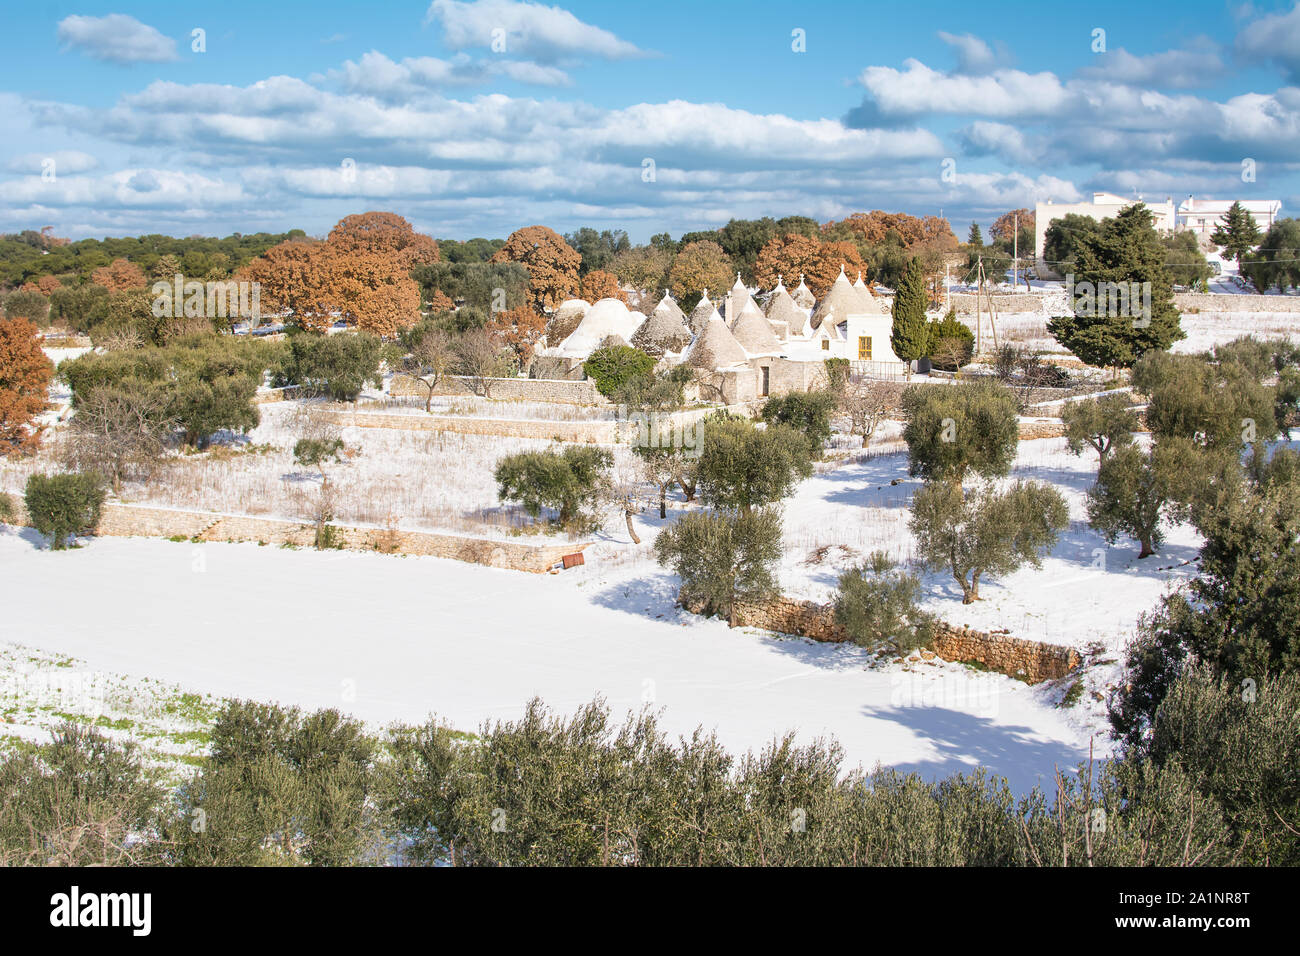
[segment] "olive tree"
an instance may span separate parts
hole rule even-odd
[[[518,502],[531,517],[539,519],[545,509],[555,510],[560,526],[577,533],[590,530],[599,523],[595,513],[609,483],[608,470],[613,462],[613,455],[605,449],[571,445],[562,449],[515,453],[498,461],[494,474],[500,500]]]
[[[698,466],[700,483],[705,501],[713,507],[745,511],[775,503],[790,494],[798,480],[812,474],[809,444],[805,435],[785,425],[778,424],[760,428],[748,420],[736,418],[715,418],[705,424]]]
[[[1099,398],[1066,403],[1061,412],[1068,448],[1075,455],[1081,454],[1085,446],[1091,446],[1099,455],[1099,468],[1114,449],[1132,444],[1132,434],[1139,426],[1137,415],[1130,409],[1128,396],[1121,394],[1108,394]]]
[[[1102,461],[1096,482],[1087,494],[1087,509],[1090,522],[1112,545],[1121,533],[1130,535],[1140,543],[1139,559],[1149,557],[1162,542],[1161,522],[1164,518],[1187,514],[1188,505],[1195,493],[1206,460],[1188,439],[1161,438],[1148,452],[1129,444],[1115,450]]]
[[[776,568],[781,558],[781,515],[776,508],[756,508],[748,511],[688,514],[658,536],[654,545],[659,563],[674,570],[681,582],[679,598],[684,606],[704,614],[725,616],[734,624],[734,606],[737,601],[758,601],[769,597],[777,591]]]
[[[49,539],[51,550],[61,550],[67,547],[68,540],[80,534],[92,533],[98,523],[105,496],[102,477],[95,472],[46,475],[37,473],[30,476],[25,487],[24,504],[32,526],[41,534]]]
[[[973,472],[988,478],[1008,475],[1018,444],[1017,403],[1008,389],[994,383],[971,382],[962,384],[912,386],[903,391],[902,404],[905,419],[904,438],[909,447],[909,473],[929,481],[947,481],[959,486]]]
[[[853,642],[872,649],[888,648],[898,653],[906,653],[927,643],[932,634],[933,618],[918,607],[922,589],[918,577],[899,569],[885,552],[875,552],[862,564],[840,575],[834,606],[835,618]]]
[[[1048,484],[1019,480],[1002,493],[987,483],[966,496],[954,483],[929,481],[914,495],[910,525],[921,557],[932,569],[947,568],[961,587],[964,605],[980,599],[979,586],[983,574],[1008,575],[1026,563],[1038,568],[1042,555],[1053,547],[1061,530],[1068,526],[1068,510],[1062,495]]]

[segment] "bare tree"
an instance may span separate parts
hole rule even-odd
[[[893,403],[894,391],[888,382],[859,378],[846,384],[840,400],[840,408],[849,420],[849,434],[860,434],[865,447],[879,424],[887,415]]]
[[[168,411],[169,401],[164,389],[100,386],[80,398],[70,424],[68,436],[62,447],[62,457],[69,468],[80,471],[97,471],[109,479],[115,493],[121,492],[121,482],[134,473],[147,478],[166,449],[168,440],[177,424]]]
[[[506,361],[503,352],[503,347],[498,337],[484,327],[466,331],[455,344],[456,365],[462,372],[473,380],[476,393],[490,399],[491,379],[502,376],[506,368]]]
[[[457,359],[456,341],[443,329],[431,329],[420,336],[405,359],[399,374],[422,385],[427,391],[425,406],[426,412],[431,412],[432,400],[438,386]]]

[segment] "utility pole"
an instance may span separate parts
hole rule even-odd
[[[977,271],[976,314],[976,345],[975,356],[981,355],[981,341],[982,321],[980,299],[983,290],[984,274],[981,254],[978,258]]]
[[[950,298],[950,265],[945,259],[945,313],[951,309]]]
[[[1013,293],[1018,289],[1018,211],[1013,217]]]

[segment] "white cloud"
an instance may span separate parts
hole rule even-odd
[[[1292,83],[1300,83],[1300,4],[1296,4],[1289,12],[1267,15],[1247,24],[1236,36],[1235,50],[1245,58],[1260,58],[1272,61],[1283,69]]]
[[[979,120],[958,132],[967,155],[977,156],[990,155],[997,156],[1010,163],[1025,164],[1034,162],[1041,158],[1041,146],[1031,146],[1024,132],[1018,127],[996,122]]]
[[[9,171],[18,173],[41,174],[47,167],[47,162],[52,161],[55,175],[82,173],[97,168],[100,164],[97,158],[85,152],[77,150],[55,150],[46,153],[32,152],[13,157],[4,166]]]
[[[170,170],[140,168],[120,170],[100,176],[57,177],[53,182],[31,177],[0,182],[0,202],[7,204],[32,203],[47,208],[68,207],[191,210],[222,206],[246,200],[247,196],[239,183],[219,178]]]
[[[927,114],[965,114],[1001,117],[1041,116],[1057,113],[1067,106],[1070,96],[1056,75],[1050,72],[1031,74],[1017,70],[998,70],[988,75],[974,77],[941,73],[914,59],[905,60],[903,70],[882,66],[867,67],[860,75],[859,82],[866,87],[880,112],[885,115],[916,116]]]
[[[57,28],[58,39],[68,48],[80,50],[92,58],[120,64],[140,62],[168,62],[178,59],[175,41],[152,27],[124,14],[110,14],[103,17],[71,15],[60,21]]]
[[[391,100],[403,99],[433,89],[483,84],[497,77],[504,77],[528,84],[557,87],[570,85],[571,80],[564,71],[556,67],[515,60],[477,60],[460,53],[450,60],[431,57],[404,58],[399,64],[376,50],[362,55],[359,62],[346,61],[340,69],[329,73],[349,91]]]
[[[960,73],[978,74],[990,71],[997,62],[997,58],[990,46],[982,39],[972,34],[955,35],[944,31],[939,31],[938,35],[941,40],[954,48],[957,52]]]
[[[598,57],[606,59],[623,59],[646,55],[645,51],[604,29],[585,23],[561,7],[514,0],[479,0],[472,2],[457,0],[432,0],[425,21],[436,21],[442,26],[444,43],[452,49],[491,48],[495,37],[504,36],[505,49],[492,52],[521,56],[547,62],[573,58]]]
[[[1078,76],[1115,83],[1170,88],[1194,88],[1210,85],[1223,75],[1226,66],[1214,49],[1170,50],[1161,53],[1137,56],[1121,48],[1098,55],[1098,64],[1078,70]]]

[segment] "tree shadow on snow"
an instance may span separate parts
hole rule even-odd
[[[1014,793],[1024,794],[1040,783],[1052,794],[1055,770],[1059,768],[1068,774],[1088,758],[1086,749],[1070,745],[1062,741],[1041,739],[1029,726],[999,724],[989,717],[943,706],[867,707],[860,712],[869,718],[896,722],[930,743],[939,752],[934,758],[893,764],[891,768],[903,773],[915,773],[931,781],[956,773],[969,773],[981,765],[1006,778]]]

